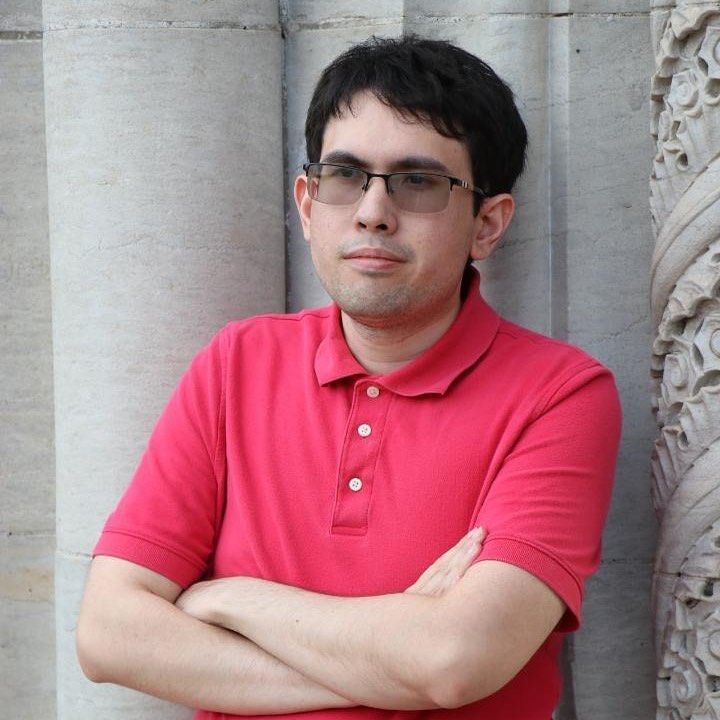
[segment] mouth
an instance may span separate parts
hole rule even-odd
[[[355,248],[342,254],[342,259],[355,260],[374,260],[395,263],[403,262],[406,260],[399,254],[391,251],[386,248],[378,247],[365,246],[363,247]]]
[[[361,246],[345,252],[341,254],[342,259],[348,262],[355,271],[368,274],[381,274],[391,272],[401,266],[406,260],[403,256],[384,247]]]

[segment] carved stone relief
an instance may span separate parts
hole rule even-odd
[[[660,431],[653,458],[653,497],[660,524],[653,588],[657,658],[658,720],[720,720],[720,202],[720,3],[687,1],[655,15],[656,72],[652,81],[652,131],[657,144],[651,180],[651,206],[656,242],[652,271],[652,310],[657,329],[652,362],[657,419]]]

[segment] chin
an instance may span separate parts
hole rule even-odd
[[[344,313],[354,318],[391,318],[405,315],[412,303],[404,289],[397,289],[382,293],[370,293],[348,292],[346,288],[337,292],[329,294]]]

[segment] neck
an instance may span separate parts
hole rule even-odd
[[[398,369],[411,361],[440,339],[453,323],[460,309],[459,298],[457,305],[449,312],[429,323],[425,321],[411,326],[406,323],[397,326],[374,324],[369,323],[341,312],[342,325],[346,341],[350,350],[361,365],[370,373],[376,375],[383,375]]]

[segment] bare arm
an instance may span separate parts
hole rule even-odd
[[[514,677],[549,635],[566,610],[563,602],[546,585],[525,571],[504,563],[489,561],[475,564],[446,592],[425,594],[416,592],[360,598],[343,598],[321,595],[253,578],[230,578],[196,585],[178,601],[183,609],[199,618],[241,633],[304,675],[363,705],[395,709],[419,709],[461,706],[492,694]]]
[[[161,575],[133,563],[101,555],[93,560],[85,589],[77,633],[78,656],[86,676],[97,682],[112,682],[181,704],[237,714],[276,713],[349,706],[355,704],[303,676],[238,634],[199,621],[171,605],[179,596],[181,588]],[[447,591],[467,569],[478,550],[481,538],[478,534],[461,542],[433,564],[409,590],[418,594],[439,595]]]
[[[89,678],[97,682],[114,682],[174,702],[192,707],[237,714],[267,714],[351,706],[355,704],[303,676],[250,641],[233,632],[206,624],[182,612],[172,604],[181,592],[179,586],[153,571],[123,560],[101,555],[93,560],[84,595],[77,632],[78,654],[82,668]]]

